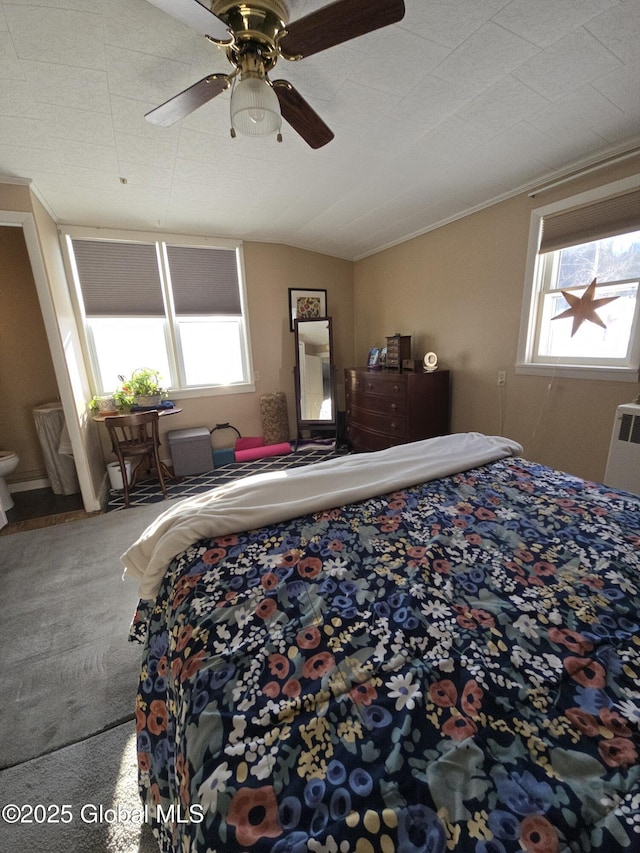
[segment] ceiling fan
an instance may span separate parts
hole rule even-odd
[[[235,137],[236,132],[251,136],[263,136],[275,133],[279,142],[282,117],[313,148],[319,148],[331,141],[335,135],[290,82],[283,79],[271,80],[268,76],[279,58],[296,61],[401,20],[405,14],[404,0],[337,0],[289,24],[287,8],[283,0],[250,0],[243,2],[228,0],[149,0],[152,4],[204,34],[206,38],[224,50],[233,69],[229,74],[215,73],[207,76],[146,114],[145,119],[159,126],[172,125],[231,87],[231,135]]]

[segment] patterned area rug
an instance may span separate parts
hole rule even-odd
[[[336,449],[334,445],[325,446],[318,444],[300,446],[298,450],[286,455],[273,457],[246,463],[231,463],[218,467],[210,472],[185,477],[167,482],[167,492],[170,499],[190,497],[208,491],[217,486],[258,473],[281,470],[310,464],[345,455],[345,450]],[[130,506],[138,506],[163,501],[164,497],[160,489],[158,481],[154,479],[136,484],[130,493]],[[119,490],[110,490],[106,512],[125,509],[123,492]]]

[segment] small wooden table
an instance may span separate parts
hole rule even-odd
[[[112,417],[125,416],[131,414],[141,413],[145,411],[150,411],[154,410],[158,412],[159,417],[162,417],[175,414],[182,412],[182,409],[176,406],[169,408],[167,407],[163,408],[159,407],[156,409],[141,409],[131,412],[124,412],[120,411],[110,412],[101,412],[92,416],[92,420],[99,423],[104,421],[107,417]]]

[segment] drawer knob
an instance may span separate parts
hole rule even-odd
[[[397,384],[393,386],[393,388],[394,392],[398,393],[401,389],[400,388]]]
[[[393,421],[390,425],[390,427],[392,430],[396,430],[398,429],[398,425],[394,422]]]
[[[397,412],[397,404],[393,403],[390,405],[391,411],[395,412],[396,410]]]

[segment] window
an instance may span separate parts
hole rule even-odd
[[[129,376],[138,367],[151,367],[160,373],[166,387],[185,396],[207,393],[253,390],[240,244],[194,238],[146,239],[146,235],[109,235],[84,229],[71,229],[65,234],[64,248],[76,292],[76,298],[85,338],[85,349],[93,374],[97,394],[110,393],[119,383],[119,375]]]
[[[519,372],[560,373],[573,376],[637,381],[640,364],[640,304],[639,293],[640,271],[640,191],[636,182],[625,182],[533,211],[527,279],[517,367]]]

